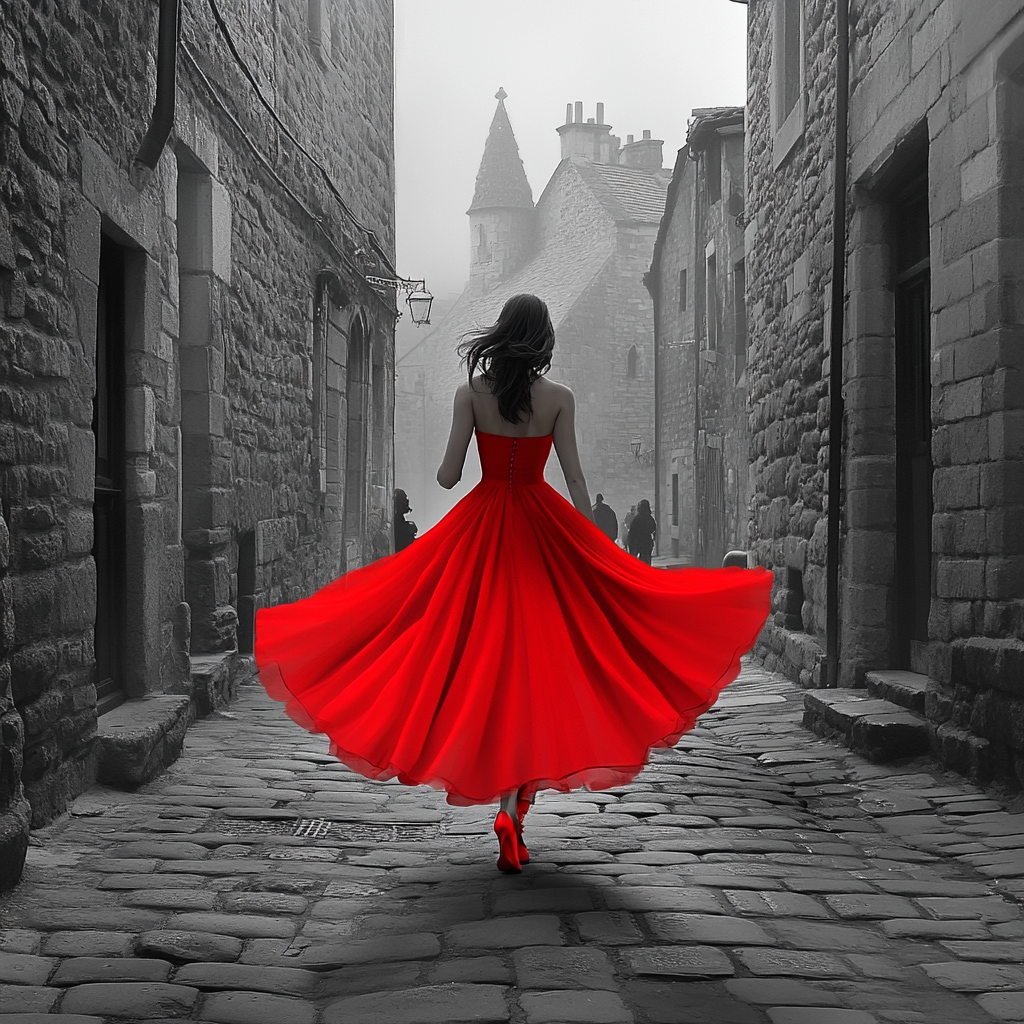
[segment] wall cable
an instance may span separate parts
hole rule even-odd
[[[329,191],[355,226],[367,236],[368,241],[390,271],[397,278],[397,272],[382,247],[374,231],[361,223],[348,204],[327,169],[299,140],[278,114],[274,107],[264,94],[260,84],[237,48],[230,30],[217,5],[217,0],[207,0],[219,31],[227,45],[233,59],[252,88],[261,104],[267,111],[280,130],[320,173]]]
[[[253,154],[275,183],[309,219],[319,231],[337,258],[359,277],[365,281],[365,273],[337,243],[320,218],[294,190],[283,179],[219,94],[215,85],[205,73],[183,39],[179,45],[180,51],[186,58],[216,105],[227,118]],[[367,283],[368,290],[384,304],[390,313],[394,312],[379,293]]]

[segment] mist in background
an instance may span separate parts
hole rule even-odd
[[[460,293],[468,280],[469,252],[468,207],[500,86],[509,94],[506,103],[535,203],[560,158],[557,126],[565,122],[566,103],[582,100],[585,119],[595,116],[595,104],[602,101],[613,135],[641,137],[644,129],[665,142],[665,165],[671,167],[684,140],[691,108],[745,104],[746,6],[720,0],[395,0],[395,88],[397,267],[402,276],[423,277],[437,298]]]

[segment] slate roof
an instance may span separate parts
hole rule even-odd
[[[668,185],[668,177],[643,170],[616,165],[594,163],[584,160],[574,160],[575,166],[609,214],[617,222],[629,221],[655,224],[659,223],[664,212]]]
[[[497,106],[485,145],[482,159],[476,180],[474,196],[468,212],[489,208],[533,208],[532,192],[519,153],[518,146],[504,104],[503,91],[499,89]]]

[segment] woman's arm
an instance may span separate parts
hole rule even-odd
[[[445,454],[437,473],[437,482],[446,489],[452,489],[461,479],[465,460],[474,427],[474,418],[471,397],[468,384],[461,384],[455,394],[451,430]]]
[[[561,406],[555,420],[553,435],[554,445],[572,502],[578,511],[593,523],[594,518],[586,482],[580,461],[575,431],[575,399],[571,390],[565,386]]]

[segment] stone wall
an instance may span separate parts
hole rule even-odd
[[[748,10],[748,92],[746,150],[746,248],[749,343],[747,372],[750,409],[751,548],[756,563],[773,569],[772,611],[757,648],[770,668],[785,671],[806,685],[820,679],[820,654],[825,642],[825,556],[828,435],[827,371],[825,339],[831,271],[835,27],[824,0],[804,2],[803,91],[808,100],[802,132],[792,148],[782,153],[772,119],[772,72],[773,3],[751,4]]]
[[[726,551],[746,548],[748,531],[747,425],[745,352],[737,349],[737,331],[743,332],[743,285],[737,298],[736,266],[744,260],[742,219],[744,187],[742,122],[734,116],[727,135],[702,132],[697,111],[689,143],[679,157],[649,281],[655,300],[658,354],[658,441],[660,485],[657,514],[663,540],[659,552],[696,565],[718,567]],[[708,194],[708,146],[716,147],[721,175],[717,198]],[[714,283],[708,281],[708,261],[713,255],[716,268]],[[686,270],[686,296],[683,304],[681,273]],[[675,524],[672,515],[674,485],[677,490]]]
[[[840,682],[857,685],[871,668],[910,669],[928,678],[927,711],[935,753],[950,765],[975,776],[1024,779],[1024,695],[1019,685],[1024,639],[1024,364],[1021,271],[1022,89],[1018,83],[1024,55],[1020,0],[975,5],[962,0],[936,0],[914,5],[874,1],[858,6],[852,26],[847,269],[847,324],[844,342],[844,489],[840,616]],[[828,312],[830,245],[833,22],[818,2],[805,4],[805,118],[803,132],[782,160],[772,150],[770,71],[771,4],[750,6],[749,207],[759,213],[750,250],[751,333],[759,371],[752,416],[759,559],[777,568],[776,602],[780,612],[788,592],[777,570],[804,567],[804,630],[823,640],[824,475],[827,468],[828,363],[822,346]],[[901,621],[908,542],[901,541],[899,423],[910,399],[896,371],[896,295],[907,189],[920,174],[927,197],[927,244],[915,273],[929,276],[930,297],[925,408],[930,415],[930,492],[922,530],[931,531],[926,627],[909,636]],[[761,652],[806,681],[815,679],[816,652],[776,622]]]
[[[228,652],[250,641],[254,607],[307,594],[351,566],[386,550],[393,468],[393,296],[379,297],[354,268],[380,273],[393,256],[392,17],[391,2],[219,4],[236,42],[282,122],[274,122],[233,60],[204,3],[183,7],[175,128],[151,181],[136,189],[128,175],[155,97],[156,2],[99,13],[75,2],[52,6],[16,1],[6,5],[0,40],[0,499],[11,532],[11,581],[17,627],[10,652],[13,700],[25,723],[24,783],[36,825],[48,820],[93,778],[97,702],[94,648],[97,572],[93,551],[95,353],[101,252],[114,247],[124,263],[124,624],[121,683],[129,699],[155,692],[188,692],[191,653]],[[362,489],[346,497],[343,479],[353,464]],[[325,291],[334,303],[330,326],[315,304]],[[313,373],[321,343],[329,352],[328,373]],[[349,387],[350,353],[358,351],[361,368]],[[284,130],[323,165],[333,187]],[[358,423],[360,443],[349,454],[350,423]],[[322,403],[327,437],[312,421]],[[312,31],[319,10],[330,30]],[[321,446],[335,462],[320,466]]]
[[[696,543],[694,454],[696,403],[696,348],[694,226],[696,165],[684,147],[677,157],[660,234],[648,282],[654,302],[656,359],[657,423],[659,498],[655,511],[659,534],[659,552],[691,563]],[[673,476],[677,476],[676,489],[677,498],[675,523],[673,519]]]

